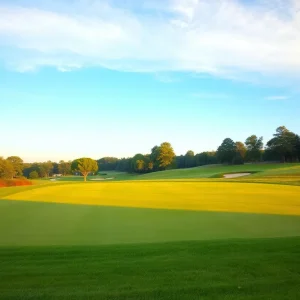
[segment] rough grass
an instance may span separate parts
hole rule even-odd
[[[296,186],[274,185],[222,182],[129,182],[79,183],[41,186],[41,188],[31,189],[6,196],[4,199],[64,203],[96,205],[109,206],[134,207],[168,209],[191,210],[219,211],[232,212],[243,212],[275,214],[300,215],[300,187]]]
[[[251,299],[262,300],[295,300],[300,298],[300,238],[257,240],[206,242],[195,242],[96,247],[76,247],[0,248],[0,298],[8,300],[54,300],[79,299],[123,300],[144,299],[142,300],[176,299],[180,300],[205,299],[227,300],[238,299],[247,300]]]

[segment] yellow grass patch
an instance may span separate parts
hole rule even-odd
[[[5,199],[79,204],[110,206],[136,207],[166,209],[195,210],[218,211],[263,213],[272,214],[300,215],[300,187],[296,186],[291,186],[267,184],[257,184],[226,182],[227,183],[217,182],[103,182],[99,183],[81,183],[62,185],[47,186],[10,195],[4,198]]]

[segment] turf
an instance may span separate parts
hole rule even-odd
[[[150,173],[138,176],[136,179],[143,180],[171,179],[196,178],[206,178],[219,177],[223,175],[228,173],[247,172],[254,173],[248,177],[262,177],[270,175],[283,174],[296,174],[300,176],[300,163],[279,164],[281,163],[271,164],[261,163],[259,164],[231,165],[210,165],[199,167],[184,169],[177,169]]]
[[[236,238],[273,237],[295,236],[300,235],[300,216],[230,213],[173,210],[130,208],[93,206],[17,201],[2,201],[0,203],[0,246],[18,246],[85,245],[119,244],[124,243],[147,243],[171,241],[202,240]]]
[[[176,243],[95,247],[0,248],[0,299],[15,300],[99,299],[108,300],[118,299],[123,300],[141,299],[145,300],[170,299],[186,300],[197,299],[244,299],[271,300],[300,299],[300,238],[291,238],[287,239],[211,241]]]
[[[129,182],[92,183],[76,183],[65,185],[52,185],[42,186],[36,189],[30,189],[6,196],[4,199],[16,200],[22,200],[44,202],[55,202],[80,204],[152,208],[217,211],[279,214],[300,215],[300,187],[292,186],[256,184],[224,182]]]
[[[210,166],[181,170],[166,171],[143,175],[116,174],[115,180],[126,180],[122,182],[78,182],[79,177],[64,178],[55,182],[38,181],[36,186],[6,188],[0,189],[0,299],[129,299],[272,299],[300,299],[300,186],[300,164],[258,164],[240,166]],[[231,180],[220,178],[223,173],[252,172],[250,176]]]

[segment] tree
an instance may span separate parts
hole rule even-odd
[[[146,159],[144,155],[140,154],[136,154],[132,159],[132,171],[140,173],[146,172],[145,171],[147,168]]]
[[[233,163],[233,159],[235,158],[236,154],[236,146],[235,142],[231,139],[229,138],[227,138],[223,140],[222,144],[218,147],[217,151],[217,155],[221,163],[229,163],[229,164]]]
[[[20,157],[16,156],[11,156],[6,159],[9,161],[10,161],[14,168],[15,174],[14,172],[14,177],[21,176],[23,175],[22,170],[23,172],[23,161]]]
[[[163,169],[165,169],[170,165],[172,164],[175,157],[175,154],[173,149],[170,143],[166,142],[163,142],[158,149],[158,157],[159,167]]]
[[[89,173],[91,172],[95,172],[98,170],[98,166],[97,161],[94,160],[90,158],[81,158],[74,160],[71,165],[71,169],[74,171],[79,172],[84,176],[84,181],[86,181],[86,179]]]
[[[39,175],[37,171],[33,171],[29,173],[29,179],[38,179],[39,177]]]
[[[267,142],[267,148],[269,151],[273,151],[278,154],[280,155],[282,163],[289,159],[292,161],[297,159],[297,135],[290,131],[284,126],[281,126],[276,129],[276,133],[274,134],[272,139]]]
[[[159,159],[158,161],[159,153],[159,148],[158,146],[154,146],[151,150],[150,159],[151,163],[152,161],[153,167],[152,169],[155,171],[159,170]]]
[[[52,172],[53,167],[53,163],[50,161],[46,161],[48,162],[40,163],[38,165],[38,170],[40,177],[49,177],[51,172]]]
[[[192,150],[189,150],[185,155],[185,168],[189,168],[197,166],[196,165],[196,161],[194,153]]]
[[[101,169],[103,171],[107,171],[116,170],[116,169],[119,159],[115,157],[103,157],[97,161],[99,169]]]
[[[247,151],[247,159],[251,161],[258,161],[262,158],[261,157],[263,146],[263,137],[258,138],[256,135],[252,135],[246,139],[245,143]]]
[[[247,150],[244,144],[244,143],[237,141],[239,142],[234,143],[236,144],[236,150],[239,154],[242,159],[244,160],[246,155]]]
[[[15,173],[14,167],[12,163],[8,160],[4,159],[1,157],[0,158],[0,178],[5,179],[13,179],[13,177]]]
[[[298,135],[296,135],[295,140],[295,148],[298,161],[300,161],[300,136]]]
[[[60,160],[58,167],[58,169],[59,173],[63,175],[64,176],[70,174],[71,174],[71,163],[70,161],[68,162],[63,161],[65,160]]]
[[[218,161],[217,153],[214,151],[210,151],[212,152],[203,152],[196,154],[195,158],[196,160],[196,166],[200,166],[210,164],[216,164]]]

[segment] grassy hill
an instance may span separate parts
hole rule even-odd
[[[300,176],[300,163],[282,164],[279,163],[275,164],[266,164],[262,163],[260,164],[255,164],[233,165],[210,165],[192,168],[184,169],[178,169],[155,172],[141,175],[136,179],[147,180],[165,179],[204,178],[215,178],[222,177],[223,174],[236,173],[246,173],[248,172],[253,173],[250,177],[261,177],[278,174],[286,174],[290,175],[292,174],[296,174]]]

